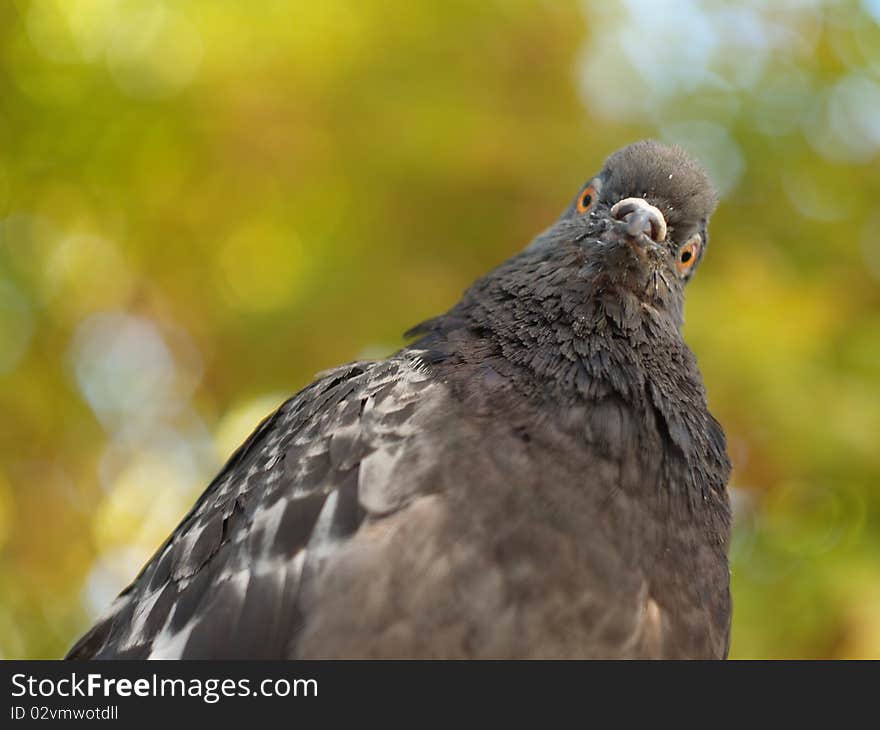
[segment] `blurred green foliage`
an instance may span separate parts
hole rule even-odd
[[[723,192],[707,260],[688,293],[686,335],[704,370],[712,406],[729,434],[735,504],[733,657],[880,657],[880,207],[880,3],[791,0],[777,3],[509,0],[490,2],[158,2],[154,0],[41,0],[0,4],[0,657],[57,657],[132,576],[258,419],[324,367],[393,350],[407,326],[446,309],[473,279],[519,249],[554,218],[610,151],[644,135],[682,143],[705,161]]]

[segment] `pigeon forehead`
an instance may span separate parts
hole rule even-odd
[[[680,147],[664,145],[654,141],[648,140],[632,144],[614,153],[608,158],[601,174],[603,183],[602,196],[605,200],[612,203],[627,197],[645,197],[662,210],[671,224],[686,222],[695,223],[706,220],[714,209],[717,202],[717,194],[713,184],[705,170]]]

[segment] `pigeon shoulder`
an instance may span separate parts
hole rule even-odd
[[[303,621],[299,604],[303,589],[322,564],[369,520],[389,515],[439,485],[428,481],[434,450],[442,448],[445,421],[454,411],[445,387],[424,365],[417,352],[403,352],[384,361],[356,362],[321,373],[315,381],[269,416],[231,457],[163,545],[87,634],[70,651],[67,658],[178,658],[256,656],[269,658],[287,656]]]

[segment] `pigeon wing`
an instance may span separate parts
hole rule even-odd
[[[438,403],[446,397],[441,385],[432,380],[413,352],[384,361],[355,363],[327,372],[268,417],[232,457],[167,540],[104,615],[70,650],[68,659],[137,658],[281,658],[292,655],[303,621],[301,596],[311,574],[358,530],[368,513],[379,516],[393,513],[421,491],[417,469],[399,463],[400,444],[417,436],[423,419],[437,417]]]

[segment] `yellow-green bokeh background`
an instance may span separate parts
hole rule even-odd
[[[58,657],[136,571],[258,419],[324,367],[393,350],[407,327],[448,307],[474,278],[516,251],[560,212],[581,183],[620,145],[647,135],[682,143],[706,162],[723,192],[707,257],[688,294],[686,335],[703,368],[712,407],[729,435],[737,524],[733,552],[733,657],[880,657],[880,157],[880,1],[793,0],[782,2],[558,2],[534,0],[467,2],[46,0],[0,3],[0,657]]]

